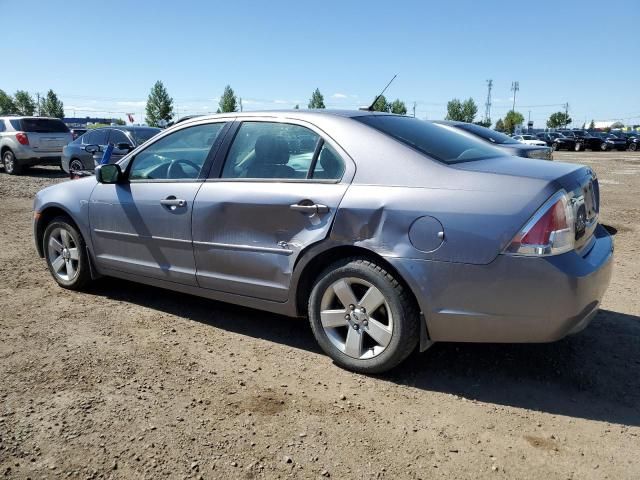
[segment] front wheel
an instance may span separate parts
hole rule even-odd
[[[629,150],[632,151],[637,151],[638,147],[636,143],[631,143],[629,146]]]
[[[309,301],[308,310],[312,331],[321,348],[339,365],[352,371],[371,374],[384,372],[398,365],[414,350],[419,339],[419,314],[414,300],[409,293],[394,276],[372,261],[360,258],[351,258],[333,264],[321,274],[312,290]]]
[[[574,149],[577,152],[579,152],[583,150],[583,147],[581,143],[577,142],[576,143]]]
[[[608,149],[608,145],[606,143],[602,143],[600,146],[600,150],[603,151],[607,151]]]
[[[57,217],[46,227],[43,238],[43,248],[48,267],[52,276],[61,287],[73,290],[81,290],[91,279],[87,252],[85,243],[81,235],[67,217]]]
[[[555,141],[552,145],[553,152],[554,151],[558,151],[559,149],[559,144],[556,142]]]

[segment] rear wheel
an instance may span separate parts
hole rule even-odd
[[[558,151],[559,149],[559,144],[556,142],[555,141],[552,145],[553,152],[554,151]]]
[[[84,166],[82,162],[78,159],[72,159],[69,164],[69,171],[71,172],[75,171],[84,170]]]
[[[87,253],[85,243],[81,235],[67,217],[57,217],[46,227],[43,238],[43,249],[49,270],[57,283],[64,288],[75,290],[81,290],[91,279]]]
[[[419,337],[419,314],[412,297],[393,275],[371,261],[360,258],[351,258],[333,264],[321,274],[312,290],[308,306],[309,318],[314,335],[320,346],[338,365],[353,371],[372,374],[387,371],[402,362],[416,347]]]
[[[23,167],[15,157],[12,151],[8,150],[3,154],[2,160],[4,167],[6,173],[12,175],[18,175],[22,173]]]
[[[629,146],[629,150],[633,151],[637,151],[638,147],[639,146],[635,143],[631,143]]]
[[[603,151],[607,151],[608,149],[608,145],[606,143],[602,143],[600,146],[600,150]]]
[[[583,147],[581,143],[577,142],[576,143],[574,149],[577,152],[579,152],[583,150]]]

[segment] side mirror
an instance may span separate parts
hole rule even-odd
[[[94,154],[103,150],[101,148],[99,145],[93,144],[89,144],[91,145],[86,145],[84,148],[85,151],[93,155]]]
[[[122,143],[118,143],[115,147],[119,150],[127,150],[128,152],[132,151],[135,147],[128,143],[124,142]]]
[[[114,184],[120,181],[122,177],[122,173],[119,164],[104,164],[102,165],[98,165],[95,170],[96,178],[99,183],[108,184]]]

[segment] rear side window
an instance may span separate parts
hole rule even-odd
[[[0,132],[4,132],[6,129],[4,120],[0,119]]]
[[[9,122],[14,130],[19,131],[23,130],[22,129],[20,120],[16,119],[10,119]]]
[[[314,132],[305,127],[297,125],[272,122],[244,122],[238,131],[227,156],[221,178],[272,179],[308,179],[309,172],[320,137]]]
[[[464,133],[449,125],[432,123],[405,116],[369,115],[353,118],[390,136],[398,141],[415,149],[438,161],[449,164],[478,160],[505,155],[502,151],[482,141]]]
[[[69,128],[60,120],[43,118],[26,118],[21,120],[22,126],[22,131],[38,133],[64,133],[69,132]]]

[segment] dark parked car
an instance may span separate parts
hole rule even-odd
[[[73,140],[77,139],[79,137],[88,131],[87,130],[86,128],[71,128],[70,131],[72,135]]]
[[[575,138],[565,136],[558,132],[542,132],[537,134],[537,137],[541,140],[546,142],[547,146],[550,146],[554,150],[575,150]]]
[[[599,137],[591,135],[588,131],[579,129],[573,129],[575,130],[561,131],[562,135],[573,136],[576,142],[574,150],[577,151],[582,151],[588,149],[594,151],[598,151],[602,149],[603,140]]]
[[[116,162],[135,148],[151,138],[162,130],[158,128],[125,126],[99,128],[89,131],[64,147],[62,154],[61,167],[66,172],[82,170],[93,170],[100,162],[104,148],[110,143],[114,145],[110,163]]]
[[[197,117],[174,125],[114,164],[98,165],[95,175],[46,187],[34,200],[34,238],[39,255],[45,258],[53,279],[63,288],[78,290],[102,274],[296,317],[308,317],[319,346],[340,365],[359,372],[378,373],[397,365],[416,349],[425,349],[433,342],[550,342],[584,329],[596,313],[610,279],[613,260],[613,240],[599,221],[599,192],[597,176],[587,166],[515,157],[459,129],[406,116],[358,111],[292,111],[280,112],[246,112]]]
[[[471,123],[452,121],[436,121],[435,123],[447,125],[468,133],[489,143],[499,148],[509,155],[538,159],[549,160],[553,160],[552,149],[545,146],[536,146],[524,144],[507,135],[497,131]]]
[[[599,138],[602,142],[599,148],[603,151],[612,150],[625,151],[627,148],[627,139],[610,133],[602,133],[598,132],[596,133],[592,133],[592,135]]]

